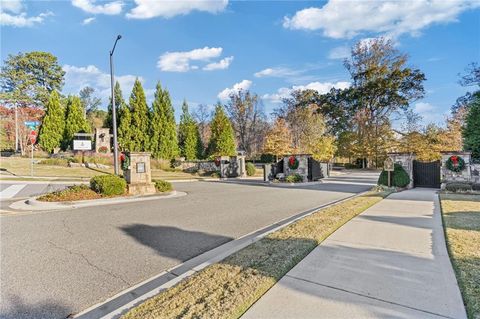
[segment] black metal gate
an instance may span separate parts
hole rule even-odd
[[[308,160],[308,180],[311,181],[315,181],[320,179],[324,177],[324,175],[322,172],[321,163],[317,161],[311,157],[309,157]]]
[[[413,177],[414,187],[440,188],[440,161],[430,162],[422,162],[413,160]]]

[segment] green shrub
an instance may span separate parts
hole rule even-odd
[[[261,154],[260,159],[261,162],[264,163],[274,163],[275,161],[275,155],[271,154]]]
[[[472,184],[471,184],[467,182],[450,182],[446,184],[445,188],[447,191],[454,192],[468,192],[472,191]]]
[[[298,183],[303,182],[303,177],[301,175],[297,174],[293,174],[286,177],[285,181],[289,183]]]
[[[354,169],[359,168],[357,164],[347,163],[345,163],[344,167],[347,169]]]
[[[476,183],[472,184],[472,189],[475,191],[480,191],[480,183]]]
[[[156,192],[165,192],[172,191],[173,189],[173,187],[171,183],[167,181],[163,180],[154,180],[156,190],[158,191]]]
[[[96,192],[103,195],[109,196],[118,195],[122,195],[125,193],[127,185],[124,179],[115,175],[98,175],[100,176],[95,176],[91,178],[90,183],[90,188]]]
[[[246,170],[247,176],[253,176],[255,175],[256,171],[255,165],[252,163],[248,162],[247,164],[246,162]]]
[[[392,181],[392,185],[390,185],[396,187],[400,187],[402,188],[407,186],[410,182],[410,178],[408,174],[400,164],[394,164],[394,171],[390,173],[393,174]],[[388,172],[386,171],[382,171],[379,177],[377,184],[380,185],[388,185]]]
[[[68,166],[68,164],[69,160],[64,158],[48,158],[40,161],[39,164],[45,165],[60,166]]]

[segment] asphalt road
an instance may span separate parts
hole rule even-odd
[[[1,244],[0,277],[1,281],[0,318],[63,318],[78,312],[162,271],[231,240],[307,209],[369,189],[376,180],[378,174],[366,173],[334,177],[322,184],[307,187],[293,188],[257,186],[238,183],[203,182],[176,183],[175,188],[189,194],[184,197],[143,202],[59,211],[0,216]]]

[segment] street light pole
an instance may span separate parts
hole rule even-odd
[[[121,35],[118,35],[116,39],[113,47],[111,51],[110,52],[110,63],[111,85],[111,92],[112,114],[113,133],[114,155],[114,174],[118,176],[118,150],[117,131],[116,108],[115,102],[114,87],[114,79],[113,60],[113,56],[117,41],[121,39]]]

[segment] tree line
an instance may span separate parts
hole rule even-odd
[[[351,48],[351,56],[343,61],[350,78],[350,86],[343,89],[333,88],[323,95],[314,90],[295,90],[273,112],[270,122],[265,113],[261,99],[257,94],[247,91],[234,92],[225,104],[217,103],[214,111],[202,103],[190,112],[187,102],[183,102],[180,122],[177,127],[169,92],[158,83],[152,104],[148,106],[141,82],[136,79],[128,101],[124,100],[120,85],[116,83],[114,89],[120,149],[134,151],[150,151],[155,158],[170,159],[180,156],[190,159],[209,158],[220,155],[234,155],[239,150],[243,151],[251,158],[259,158],[262,154],[265,160],[291,153],[308,153],[320,160],[343,160],[364,167],[380,167],[389,151],[415,153],[420,160],[428,161],[439,159],[440,151],[471,150],[475,158],[480,158],[479,103],[480,70],[477,63],[472,63],[460,79],[460,84],[475,89],[456,101],[443,127],[432,124],[422,125],[422,117],[413,110],[412,103],[424,97],[425,91],[423,84],[426,78],[422,71],[409,65],[407,55],[399,51],[389,39],[378,38],[359,42]],[[53,54],[42,52],[32,52],[8,57],[2,68],[2,101],[20,106],[39,105],[45,109],[38,145],[50,152],[57,148],[67,149],[75,132],[86,131],[101,126],[112,127],[112,105],[108,105],[108,112],[98,110],[101,100],[94,96],[94,89],[87,87],[82,89],[79,96],[62,97],[61,93],[64,73]]]

